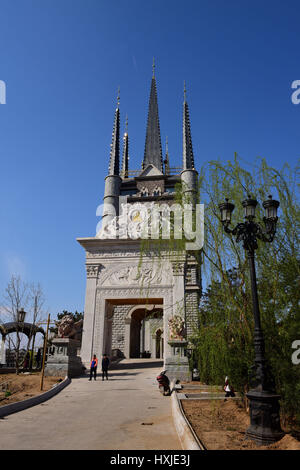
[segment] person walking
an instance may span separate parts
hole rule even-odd
[[[106,376],[107,381],[108,379],[108,372],[109,362],[110,362],[108,357],[105,353],[103,356],[102,363],[102,381],[104,381],[104,376]]]
[[[96,376],[97,370],[98,360],[95,354],[94,354],[90,364],[90,376],[89,380],[91,381],[92,379],[92,375],[94,375],[94,380],[96,380]]]

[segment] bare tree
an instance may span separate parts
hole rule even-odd
[[[40,284],[39,283],[36,285],[31,283],[30,290],[30,300],[32,312],[32,326],[29,338],[28,337],[27,351],[29,351],[30,343],[32,338],[31,358],[30,363],[30,369],[32,368],[33,364],[34,351],[35,337],[35,328],[36,324],[40,321],[43,313],[43,307],[45,300],[44,293]]]
[[[15,359],[16,369],[16,373],[19,374],[19,369],[25,359],[29,354],[31,341],[32,341],[30,367],[32,364],[34,349],[34,344],[36,331],[35,326],[40,321],[43,310],[45,299],[43,291],[39,283],[37,285],[33,284],[29,285],[26,283],[18,276],[13,275],[10,280],[4,294],[4,303],[2,309],[8,320],[16,323],[16,332],[15,336],[9,335],[9,339],[12,344],[16,354]],[[25,354],[22,361],[20,361],[21,334],[23,330],[24,325],[18,321],[19,317],[18,313],[22,307],[27,311],[28,318],[31,325],[27,340],[27,344],[25,348]]]
[[[16,352],[15,360],[16,366],[16,372],[18,375],[20,363],[19,362],[20,350],[21,338],[20,334],[22,331],[22,326],[18,322],[18,312],[23,308],[26,310],[29,301],[28,284],[22,281],[21,277],[13,275],[10,280],[5,290],[4,299],[3,311],[4,311],[9,320],[16,323],[16,337],[14,338],[11,337],[11,341]]]

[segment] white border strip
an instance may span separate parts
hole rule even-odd
[[[178,398],[177,393],[174,389],[171,395],[172,413],[175,426],[183,450],[205,450],[204,446],[200,442],[196,436],[184,414],[181,405],[180,401]]]

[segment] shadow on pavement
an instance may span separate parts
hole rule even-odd
[[[140,361],[139,363],[138,358],[136,362],[127,363],[123,363],[121,360],[118,364],[113,365],[112,363],[109,370],[130,369],[136,369],[157,368],[162,368],[163,366],[163,361],[144,362]]]
[[[109,369],[108,373],[110,377],[117,376],[135,376],[139,374],[138,372],[115,372],[115,369]]]
[[[110,376],[115,376],[138,375],[138,372],[134,373],[125,372],[127,370],[134,369],[162,368],[163,368],[163,361],[147,361],[136,359],[136,362],[131,362],[129,363],[122,360],[114,364],[113,361],[110,365],[108,372]],[[77,377],[72,378],[72,380],[78,378],[89,377],[89,372],[90,374],[89,368],[86,368],[84,373]],[[101,367],[100,365],[100,369],[97,373],[97,377],[102,377]],[[115,373],[114,371],[118,371],[120,370],[125,371],[123,372],[119,372]]]

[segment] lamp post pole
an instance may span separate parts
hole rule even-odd
[[[257,291],[256,273],[255,266],[255,254],[254,250],[252,251],[248,251],[249,270],[250,270],[251,287],[252,301],[254,321],[254,339],[255,361],[255,368],[259,377],[259,381],[261,386],[261,390],[265,390],[268,385],[266,382],[266,376],[265,369],[266,365],[265,356],[265,351],[264,340],[262,331],[261,326],[259,305]]]
[[[19,365],[20,349],[21,340],[20,337],[20,331],[22,332],[23,327],[24,329],[24,323],[26,315],[26,313],[23,307],[17,311],[16,332],[17,337],[16,352],[15,360],[16,372],[17,376],[19,373],[19,369],[20,363]]]
[[[257,243],[257,239],[267,242],[272,242],[274,238],[276,231],[278,201],[273,200],[271,196],[262,204],[266,211],[266,215],[263,220],[265,225],[264,230],[259,224],[254,221],[257,201],[249,196],[242,204],[245,210],[245,216],[246,222],[238,224],[233,230],[229,228],[231,221],[231,215],[235,206],[227,201],[218,205],[221,212],[221,219],[225,232],[235,236],[237,242],[243,241],[243,246],[247,254],[249,265],[254,323],[255,378],[254,388],[250,390],[247,394],[250,404],[250,425],[246,432],[246,438],[252,439],[261,445],[267,445],[276,441],[282,438],[284,434],[280,425],[280,413],[279,402],[280,396],[275,393],[273,389],[273,380],[269,369],[266,364],[264,341],[261,325],[257,288],[255,264],[255,251],[258,247]]]
[[[41,392],[43,389],[44,376],[45,366],[45,362],[46,352],[48,337],[48,332],[50,321],[50,314],[48,314],[48,318],[47,322],[46,333],[44,339],[43,355],[42,364],[41,376],[40,387]]]

